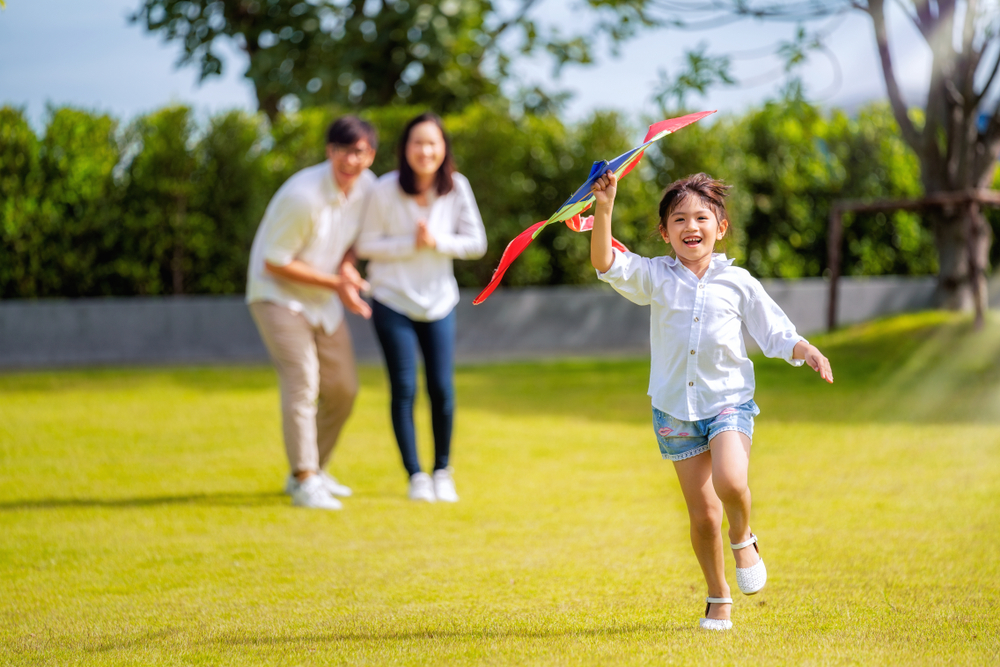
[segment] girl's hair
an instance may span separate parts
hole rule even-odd
[[[692,195],[698,196],[716,216],[719,222],[727,218],[725,199],[731,186],[727,185],[721,180],[715,179],[704,173],[698,173],[678,180],[669,185],[664,192],[659,207],[659,226],[661,230],[665,229],[668,216],[678,205]]]
[[[416,175],[406,158],[406,148],[412,131],[415,126],[425,122],[431,122],[437,126],[441,132],[445,147],[445,157],[435,176],[435,186],[438,195],[444,195],[451,191],[454,186],[452,175],[455,171],[454,160],[449,137],[445,131],[440,117],[431,112],[426,112],[412,119],[404,129],[397,148],[399,183],[404,192],[410,195],[416,195],[420,193],[416,186]]]

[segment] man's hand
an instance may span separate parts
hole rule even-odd
[[[340,268],[339,281],[336,291],[343,304],[349,311],[366,319],[370,318],[372,313],[370,305],[362,298],[360,293],[368,291],[370,287],[369,283],[363,279],[354,264],[349,261],[344,261]]]

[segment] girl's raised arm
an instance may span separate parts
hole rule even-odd
[[[602,273],[609,270],[613,262],[611,223],[612,210],[617,188],[617,178],[613,172],[609,170],[606,174],[597,179],[592,186],[592,191],[595,195],[596,203],[591,240],[591,261],[595,269]]]

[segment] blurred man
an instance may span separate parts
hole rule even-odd
[[[357,235],[365,196],[376,180],[370,169],[378,143],[374,127],[353,116],[338,118],[327,130],[326,162],[301,170],[286,181],[270,201],[251,247],[246,301],[279,376],[284,443],[291,471],[285,487],[296,506],[339,510],[343,505],[337,497],[351,496],[351,490],[325,471],[342,428],[351,411],[358,387],[353,347],[343,308],[369,319],[372,310],[358,292],[368,287],[355,268],[351,249]]]

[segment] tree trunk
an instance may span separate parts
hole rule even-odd
[[[258,100],[259,110],[264,112],[268,117],[269,121],[273,123],[279,114],[279,107],[280,97],[273,94],[262,94],[258,93]]]
[[[186,218],[186,202],[184,198],[180,198],[177,203],[173,234],[173,251],[171,260],[172,290],[173,295],[182,295],[184,291],[184,236],[183,232]]]
[[[990,231],[977,208],[955,206],[940,210],[929,210],[928,215],[933,227],[939,258],[938,283],[935,296],[936,306],[951,310],[971,311],[975,309],[977,298],[981,306],[985,307],[987,299],[987,287],[984,269],[988,266],[990,243]]]

